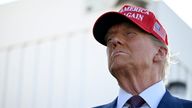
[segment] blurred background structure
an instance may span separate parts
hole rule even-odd
[[[177,58],[178,64],[171,64],[169,75],[167,78],[166,86],[173,94],[179,97],[192,100],[192,74],[191,59],[192,52],[190,47],[192,46],[192,37],[191,22],[187,19],[192,18],[190,10],[186,5],[182,5],[182,3],[189,4],[189,1],[182,0],[168,0],[164,1],[156,0],[74,0],[1,0],[0,5],[0,108],[88,108],[112,101],[117,96],[119,88],[115,80],[108,71],[107,66],[107,61],[105,47],[96,42],[92,35],[92,28],[95,21],[100,15],[107,11],[113,10],[117,11],[125,3],[129,3],[148,8],[155,12],[160,21],[165,27],[168,33],[169,41],[169,46],[173,54],[181,53]]]

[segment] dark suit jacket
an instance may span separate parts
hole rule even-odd
[[[192,108],[192,101],[180,99],[171,95],[167,90],[166,92],[159,104],[157,108]],[[96,108],[116,108],[117,102],[117,97],[114,101],[108,104],[102,105],[103,106],[93,107]]]

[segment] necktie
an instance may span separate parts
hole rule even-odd
[[[145,100],[141,97],[137,95],[135,95],[131,97],[127,102],[130,106],[128,107],[131,108],[140,108],[145,102]]]

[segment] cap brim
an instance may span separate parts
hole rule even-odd
[[[106,46],[105,37],[106,34],[109,28],[114,25],[119,23],[127,21],[132,21],[125,16],[117,12],[108,12],[104,14],[99,17],[95,23],[93,29],[93,34],[96,40],[100,43]]]

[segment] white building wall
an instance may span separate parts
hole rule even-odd
[[[170,72],[168,78],[169,83],[176,82],[181,82],[185,83],[187,87],[186,90],[186,94],[184,97],[184,98],[192,100],[192,83],[191,85],[192,77],[192,71],[191,64],[192,58],[190,57],[192,54],[191,45],[192,47],[192,40],[191,33],[192,35],[192,30],[181,18],[180,19],[176,13],[172,10],[163,2],[153,2],[152,5],[149,6],[149,8],[153,9],[157,15],[159,19],[162,23],[167,31],[169,40],[169,45],[171,57],[174,62],[173,64],[171,63],[170,67]],[[188,11],[190,10],[186,10],[186,12]]]
[[[88,14],[84,11],[86,2],[82,0],[71,1],[63,0],[57,0],[53,1],[49,0],[21,0],[10,4],[0,6],[0,74],[0,108],[87,108],[112,101],[118,95],[118,85],[115,80],[108,71],[107,66],[107,61],[105,47],[97,43],[92,36],[92,27],[95,20],[103,11]],[[162,14],[158,14],[159,18]]]
[[[105,49],[103,46],[99,46],[93,38],[91,31],[93,22],[93,16],[86,15],[85,8],[85,1],[81,0],[72,1],[64,0],[18,0],[16,2],[0,6],[0,62],[0,108],[87,108],[109,101],[115,97],[117,93],[117,85],[114,79],[110,77],[106,67]],[[106,91],[110,88],[110,92]],[[99,67],[104,67],[104,69]]]
[[[93,106],[98,105],[104,102],[108,102],[116,96],[118,88],[115,80],[111,77],[107,71],[107,65],[104,47],[102,46],[99,48],[97,44],[93,38],[88,38],[91,36],[84,32],[80,32],[68,33],[62,37],[54,37],[44,41],[40,40],[29,44],[25,43],[21,44],[17,46],[13,46],[7,49],[0,51],[1,67],[0,75],[1,73],[0,94],[1,99],[0,104],[0,108],[87,108]]]

